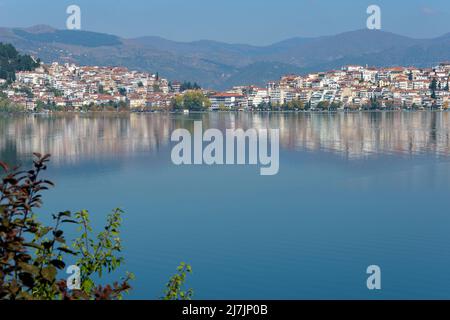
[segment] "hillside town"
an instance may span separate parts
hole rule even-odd
[[[234,87],[224,92],[202,89],[199,86],[175,81],[170,82],[156,74],[129,70],[123,67],[78,66],[73,64],[60,64],[55,62],[51,64],[42,64],[34,70],[17,72],[15,81],[8,85],[2,81],[4,95],[15,104],[24,106],[28,111],[57,110],[69,111],[96,110],[110,110],[153,111],[157,110],[170,111],[175,109],[196,110],[356,110],[367,109],[421,109],[426,108],[447,109],[450,101],[449,83],[450,63],[442,63],[432,68],[400,67],[378,68],[355,65],[344,66],[340,69],[303,75],[287,75],[262,87],[252,85]],[[205,99],[189,99],[179,100],[180,96],[195,92],[202,94]],[[201,104],[200,108],[192,108],[196,102]]]

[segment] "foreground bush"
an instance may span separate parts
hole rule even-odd
[[[0,299],[21,299],[30,300],[59,299],[108,300],[121,299],[131,288],[129,282],[135,277],[129,272],[119,281],[104,286],[95,283],[96,279],[100,279],[106,274],[113,273],[125,261],[119,255],[122,249],[120,238],[120,229],[123,211],[116,209],[108,216],[103,231],[95,235],[91,226],[88,211],[73,213],[66,211],[51,215],[54,222],[52,226],[47,226],[39,221],[34,210],[42,206],[42,197],[41,192],[54,185],[51,181],[40,179],[40,174],[45,170],[50,156],[35,154],[32,170],[22,171],[17,168],[10,169],[5,163],[0,162],[0,166],[5,172],[0,184]],[[191,272],[191,267],[183,264],[179,268],[177,274],[171,278],[167,285],[164,298],[168,300],[183,300],[192,298],[192,290],[181,291],[187,273]],[[75,277],[73,282],[68,282],[64,279],[58,278],[58,273],[66,270],[70,258],[79,269],[79,277]],[[68,243],[63,230],[68,224],[77,226],[79,237]]]

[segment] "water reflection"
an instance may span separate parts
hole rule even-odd
[[[225,113],[181,115],[167,114],[79,115],[56,115],[0,116],[0,157],[14,162],[28,157],[34,150],[53,154],[53,161],[57,163],[77,162],[85,158],[129,156],[139,152],[155,152],[170,145],[170,134],[174,129],[182,127],[192,130],[194,120],[202,120],[205,128],[218,128],[223,130],[227,128],[280,128],[281,148],[291,150],[328,151],[353,160],[377,154],[421,154],[448,155],[450,151],[450,117],[448,112],[372,112],[374,113],[298,114],[255,114],[241,113],[237,114]]]

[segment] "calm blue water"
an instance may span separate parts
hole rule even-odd
[[[126,211],[122,236],[126,261],[124,269],[137,274],[130,298],[153,299],[161,296],[164,285],[181,260],[190,263],[194,269],[187,286],[194,288],[196,299],[361,299],[450,298],[450,117],[450,112],[391,113],[319,114],[264,114],[142,115],[98,116],[84,115],[44,117],[40,116],[0,117],[0,156],[8,161],[26,163],[32,151],[51,152],[54,158],[47,175],[58,186],[46,194],[45,212],[87,209],[92,213],[94,224],[100,228],[106,214],[118,206]],[[204,127],[224,128],[279,128],[281,133],[280,173],[271,177],[260,176],[257,166],[174,166],[170,159],[170,133],[177,127],[192,129],[193,120],[203,120]],[[366,268],[374,263],[382,268],[382,291],[369,291],[366,286]]]

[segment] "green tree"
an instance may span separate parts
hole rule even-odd
[[[126,88],[121,87],[121,88],[118,89],[118,91],[121,96],[125,96],[127,95],[127,91]]]
[[[429,88],[434,91],[437,89],[437,79],[435,78],[433,78],[432,82],[430,84]]]
[[[48,92],[53,93],[55,97],[62,97],[64,94],[64,92],[60,90],[53,87],[48,86],[47,89]]]
[[[177,268],[177,272],[169,281],[166,286],[165,295],[162,299],[165,300],[191,300],[193,295],[193,290],[191,289],[184,291],[183,288],[188,274],[192,273],[192,269],[191,266],[185,263],[181,263],[181,265]]]
[[[376,110],[380,109],[381,105],[380,101],[375,97],[371,97],[370,99],[369,106],[368,105],[370,111],[371,110]]]
[[[303,110],[305,108],[304,104],[301,100],[297,99],[294,99],[287,104],[288,110]]]
[[[153,88],[153,92],[157,93],[161,92],[161,89],[159,85],[158,84],[154,84],[152,88]]]
[[[200,90],[201,88],[195,81],[194,83],[188,82],[183,82],[180,87],[180,91],[183,92],[189,90]]]
[[[333,101],[331,104],[329,109],[333,111],[335,111],[342,107],[342,103],[339,101]]]
[[[171,109],[174,110],[180,110],[184,109],[184,100],[182,95],[178,95],[173,98],[172,97],[171,104]]]
[[[227,107],[222,103],[219,105],[219,110],[222,111],[227,111],[230,109]]]
[[[8,99],[6,98],[0,97],[0,112],[13,113],[25,112],[25,107],[26,106],[13,103]]]
[[[431,92],[432,90],[431,97],[432,99],[436,99],[437,95],[436,97],[437,84],[437,80],[438,79],[434,78],[431,83],[429,88],[430,88]]]
[[[200,91],[190,91],[184,94],[184,104],[185,108],[186,108],[193,111],[200,111],[205,109],[209,107],[210,105],[209,99]]]
[[[35,61],[31,56],[27,55],[20,55],[13,45],[9,44],[0,43],[0,78],[12,82],[16,80],[15,75],[17,71],[29,71],[33,70],[39,66],[40,62],[39,60]]]
[[[316,108],[319,110],[328,110],[330,106],[330,102],[328,101],[321,101],[317,104]]]
[[[43,111],[47,109],[47,105],[42,100],[38,100],[36,103],[35,111],[39,112]]]
[[[21,86],[23,87],[21,87],[17,89],[15,89],[16,92],[23,93],[28,97],[26,98],[33,98],[34,94],[33,93],[29,87]]]
[[[193,111],[201,111],[206,109],[211,106],[210,101],[201,91],[198,90],[194,91],[188,91],[181,95],[177,95],[173,100],[172,98],[171,106],[173,110],[180,110],[187,109]]]

